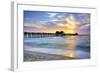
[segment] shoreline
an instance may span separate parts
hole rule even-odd
[[[73,60],[78,59],[89,59],[90,57],[91,56],[85,57],[73,57],[62,55],[65,53],[59,54],[52,53],[52,51],[53,50],[47,50],[49,51],[48,53],[46,49],[46,51],[47,52],[41,50],[45,50],[45,49],[40,50],[38,47],[38,49],[34,49],[34,51],[30,49],[31,50],[27,49],[24,49],[24,54],[23,52],[24,57],[23,61],[27,62],[34,61],[45,61],[58,60],[70,60],[75,59]],[[28,46],[27,48],[29,48]],[[78,52],[80,52],[79,50]],[[56,50],[56,52],[57,52],[57,51]],[[82,55],[82,54],[81,53],[81,55]],[[51,51],[51,52],[50,52],[50,51]]]
[[[25,62],[32,61],[46,61],[50,60],[48,61],[53,60],[64,60],[71,59],[73,58],[69,58],[65,56],[57,55],[44,53],[36,52],[24,50],[24,60]]]

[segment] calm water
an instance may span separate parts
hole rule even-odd
[[[63,55],[64,56],[73,58],[78,59],[85,59],[90,58],[90,36],[66,36],[62,37],[49,37],[35,38],[24,38],[24,49],[25,49],[38,52],[45,53],[60,55]]]

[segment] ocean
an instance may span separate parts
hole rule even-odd
[[[88,35],[75,35],[77,36],[73,35],[75,36],[71,35],[67,35],[69,36],[59,36],[45,37],[26,38],[24,36],[24,50],[28,50],[30,51],[44,53],[51,54],[60,55],[68,57],[75,59],[89,59],[90,57],[90,50],[91,52],[90,45],[90,36]]]

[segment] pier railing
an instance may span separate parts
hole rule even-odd
[[[55,36],[55,33],[34,33],[28,32],[24,32],[24,36],[25,38],[29,38],[42,37],[48,37]]]

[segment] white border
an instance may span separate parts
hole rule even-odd
[[[13,24],[12,29],[13,30],[12,37],[14,38],[11,38],[15,41],[12,41],[12,63],[11,68],[13,71],[22,70],[29,70],[42,69],[40,70],[45,69],[50,69],[59,68],[72,67],[85,66],[89,66],[96,65],[96,50],[95,46],[96,48],[95,43],[96,45],[94,38],[95,38],[94,33],[95,35],[95,31],[92,31],[96,29],[95,26],[96,28],[96,10],[95,8],[83,7],[66,6],[62,6],[48,5],[40,5],[24,3],[12,3],[13,10],[12,13],[14,14],[11,14],[15,17],[12,17],[12,26]],[[56,11],[61,12],[59,11],[64,12],[75,12],[86,13],[90,13],[91,15],[91,59],[73,60],[67,60],[63,61],[65,60],[55,61],[45,61],[39,62],[41,61],[37,62],[23,62],[23,10],[29,10],[44,11]]]

